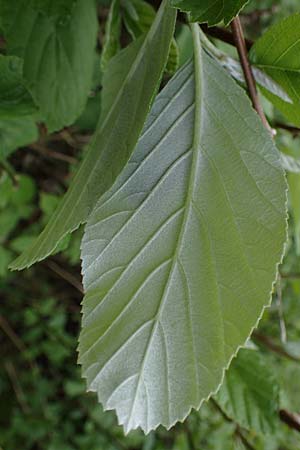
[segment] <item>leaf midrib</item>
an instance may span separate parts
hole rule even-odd
[[[200,145],[202,126],[202,56],[202,52],[199,33],[199,27],[197,23],[193,23],[191,27],[194,45],[194,61],[195,83],[195,104],[194,125],[193,148],[193,154],[191,166],[190,178],[186,200],[186,204],[179,235],[174,255],[167,282],[161,297],[161,301],[158,308],[149,337],[138,378],[134,397],[126,425],[128,428],[130,424],[141,382],[147,357],[151,347],[151,343],[156,330],[160,323],[160,315],[165,303],[166,295],[168,291],[174,270],[178,260],[178,254],[181,247],[190,210],[189,205],[191,205],[194,192],[195,179],[198,165],[198,160],[200,153]],[[195,365],[195,372],[196,378],[198,377],[196,367]],[[168,417],[168,421],[170,421],[170,417]]]

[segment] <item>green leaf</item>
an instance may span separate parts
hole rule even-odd
[[[122,4],[124,8],[124,22],[126,27],[128,31],[131,35],[133,39],[136,39],[149,30],[154,20],[155,16],[155,9],[148,3],[142,0],[123,0]],[[166,67],[166,72],[169,74],[174,74],[178,67],[179,58],[179,54],[177,44],[174,38],[173,38],[171,43],[169,55]]]
[[[0,160],[7,158],[12,152],[18,148],[34,142],[38,137],[38,130],[35,124],[34,115],[37,109],[28,91],[24,85],[24,81],[22,77],[22,61],[19,57],[6,56],[0,55]]]
[[[42,13],[47,16],[52,16],[60,20],[70,20],[73,8],[74,8],[75,4],[78,0],[32,0],[32,7],[39,10]]]
[[[293,218],[294,225],[293,229],[293,233],[295,238],[296,250],[297,255],[300,256],[300,200],[299,202],[300,196],[300,173],[288,173],[287,180],[288,178],[289,192],[289,197],[291,209],[291,213]]]
[[[85,222],[102,194],[109,189],[129,159],[138,139],[165,66],[173,33],[176,16],[176,11],[168,6],[168,1],[164,0],[153,24],[148,34],[142,42],[135,41],[133,45],[141,44],[136,49],[135,59],[132,65],[128,65],[132,54],[132,49],[129,50],[130,56],[127,61],[124,56],[128,55],[126,49],[117,56],[122,65],[115,64],[112,59],[112,66],[118,70],[118,74],[107,72],[106,77],[113,77],[121,83],[115,91],[115,97],[103,94],[103,108],[110,108],[107,114],[102,114],[94,137],[89,147],[85,158],[66,195],[45,229],[31,248],[13,263],[12,268],[20,269],[31,265],[47,256],[55,250],[60,240],[68,233],[76,229],[80,224]]]
[[[0,246],[0,278],[8,277],[7,276],[8,270],[8,266],[10,262],[13,258],[12,252],[11,251]]]
[[[296,14],[285,19],[268,29],[266,33],[261,38],[257,40],[250,52],[250,58],[252,63],[262,69],[280,85],[282,86],[292,101],[292,103],[287,102],[265,90],[263,90],[264,95],[285,115],[288,120],[297,125],[300,125],[300,61],[298,56],[300,51],[300,14]]]
[[[191,21],[196,22],[196,21],[201,23],[206,22],[210,25],[215,25],[223,21],[227,26],[233,18],[238,15],[241,10],[248,2],[248,0],[226,0],[226,2],[223,0],[171,0],[171,4],[176,7],[185,12],[191,13],[190,14]]]
[[[0,160],[7,158],[11,153],[20,147],[22,147],[34,142],[38,139],[38,129],[32,117],[19,117],[21,118],[0,119]]]
[[[117,54],[120,49],[121,22],[120,0],[113,0],[106,23],[105,32],[105,39],[101,59],[101,68],[104,72],[107,65],[111,58]]]
[[[294,157],[284,153],[280,153],[282,166],[287,172],[291,172],[296,174],[296,173],[300,174],[300,159],[298,158],[294,158]]]
[[[189,26],[184,24],[182,24],[180,29],[177,35],[177,40],[179,52],[179,67],[182,67],[193,55],[193,43],[191,31]]]
[[[25,87],[23,78],[22,77],[22,70],[23,60],[17,57],[0,55],[0,119],[7,118],[13,118],[33,114],[37,109],[28,91]]]
[[[161,424],[169,428],[177,421],[185,418],[192,407],[198,408],[207,397],[215,392],[232,357],[246,340],[259,319],[265,306],[269,304],[272,283],[276,275],[276,264],[280,261],[286,236],[286,185],[278,152],[243,91],[221,67],[200,49],[199,27],[194,24],[195,62],[184,67],[157,97],[142,136],[128,164],[110,191],[103,196],[89,218],[82,245],[82,269],[86,294],[83,303],[83,319],[79,347],[79,360],[89,390],[95,391],[106,409],[116,409],[119,421],[127,431],[139,427],[148,432]]]
[[[42,120],[46,121],[49,131],[53,131],[73,123],[83,111],[91,85],[94,66],[94,52],[96,44],[97,24],[96,8],[94,0],[77,0],[73,7],[70,19],[67,23],[63,21],[57,21],[33,7],[32,1],[24,0],[6,0],[1,3],[0,12],[2,16],[9,54],[24,58],[23,75],[30,91],[35,101],[40,107]]]
[[[274,432],[278,423],[279,397],[279,386],[273,372],[265,360],[257,350],[241,349],[236,357],[231,364],[227,372],[223,383],[215,398],[218,403],[227,416],[246,429],[253,430],[259,433],[270,433]]]
[[[265,72],[254,66],[252,66],[252,70],[256,83],[261,87],[270,92],[274,96],[278,97],[285,102],[292,103],[292,101],[284,89],[269,76]],[[224,58],[221,62],[223,66],[231,75],[234,78],[241,83],[246,84],[242,68],[240,63],[234,59],[224,54]]]

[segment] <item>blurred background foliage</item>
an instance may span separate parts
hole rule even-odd
[[[95,75],[85,110],[74,125],[49,135],[41,125],[38,138],[34,129],[20,141],[13,122],[10,134],[5,124],[0,130],[0,292],[1,303],[0,324],[0,450],[7,450],[189,450],[236,450],[240,449],[275,450],[300,450],[300,435],[276,418],[271,433],[260,433],[236,423],[213,401],[204,404],[198,412],[193,412],[184,424],[178,424],[168,432],[162,428],[145,436],[137,430],[125,437],[112,412],[103,412],[94,395],[85,393],[85,385],[76,362],[76,349],[80,323],[80,304],[82,297],[80,277],[80,248],[81,230],[66,238],[60,247],[61,253],[21,273],[10,273],[7,268],[10,261],[24,250],[41,230],[53,212],[84,152],[84,148],[94,130],[100,112],[101,70],[118,49],[147,29],[153,18],[151,3],[156,7],[159,2],[149,2],[145,13],[132,16],[132,5],[140,2],[124,2],[124,25],[118,19],[112,24],[117,41],[108,45],[105,36],[108,31],[107,19],[110,2],[101,0],[99,4],[99,44],[95,60]],[[266,311],[252,342],[261,355],[279,394],[279,409],[300,412],[300,174],[289,174],[288,178],[291,189],[289,200],[291,216],[289,224],[289,238],[279,280],[274,290],[272,306]],[[254,40],[262,34],[267,27],[290,14],[300,11],[299,0],[251,0],[241,16],[248,38]],[[182,64],[191,54],[190,42],[179,22],[173,44],[173,60],[170,55],[168,77],[177,63]],[[300,158],[300,131],[279,126],[276,141],[282,152]],[[271,123],[285,123],[282,117],[266,99],[262,100]],[[234,49],[216,39],[215,44],[234,55]],[[0,51],[5,56],[5,44],[1,39]]]

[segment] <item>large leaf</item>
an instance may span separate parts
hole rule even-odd
[[[201,51],[198,26],[194,24],[195,62],[184,67],[158,96],[138,145],[128,165],[113,187],[98,203],[88,221],[82,246],[84,286],[86,293],[83,303],[83,323],[79,347],[79,360],[89,390],[95,391],[106,409],[116,409],[120,423],[124,425],[126,431],[140,426],[147,432],[161,424],[168,427],[185,418],[192,407],[197,408],[220,384],[225,368],[256,325],[264,307],[270,303],[270,293],[286,237],[286,185],[278,152],[243,91],[220,66]]]
[[[268,367],[267,363],[258,351],[247,349],[241,349],[236,357],[231,364],[229,369],[226,373],[224,381],[218,393],[215,398],[227,416],[243,427],[261,433],[269,433],[274,432],[278,423],[279,397],[279,386],[272,370]]]
[[[177,7],[183,11],[190,13],[192,21],[196,21],[201,23],[206,22],[210,25],[215,25],[222,21],[224,21],[226,25],[236,16],[249,0],[226,0],[226,2],[223,0],[171,0],[171,4]]]
[[[143,41],[135,41],[130,49],[117,55],[118,61],[111,60],[113,74],[108,68],[106,76],[111,82],[110,87],[114,85],[114,99],[111,93],[103,94],[102,114],[94,137],[88,149],[87,154],[66,195],[45,229],[31,248],[13,264],[13,268],[21,269],[47,256],[56,249],[59,241],[69,232],[76,229],[81,223],[85,222],[99,198],[113,183],[127,162],[137,142],[165,66],[174,29],[176,11],[168,6],[168,1],[164,0],[153,24],[146,37]]]
[[[300,47],[300,15],[298,14],[289,17],[270,28],[267,31],[261,38],[257,40],[250,52],[251,61],[273,78],[278,84],[282,86],[289,96],[293,103],[287,102],[265,90],[263,91],[266,96],[289,120],[297,125],[300,125],[300,61],[299,57]]]
[[[84,108],[91,85],[94,66],[94,53],[96,44],[97,24],[96,6],[94,0],[77,0],[72,8],[70,17],[68,21],[58,20],[41,12],[40,8],[34,8],[34,0],[2,0],[0,7],[0,12],[3,18],[3,24],[10,54],[24,58],[23,75],[32,94],[34,99],[41,109],[41,117],[47,124],[50,132],[71,124],[78,118]],[[47,8],[48,2],[44,2]]]

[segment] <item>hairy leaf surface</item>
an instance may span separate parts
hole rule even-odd
[[[241,349],[228,370],[223,383],[218,393],[215,398],[227,416],[246,429],[253,430],[259,433],[270,433],[274,432],[278,423],[279,397],[279,386],[273,373],[258,351],[247,349]]]
[[[82,246],[84,286],[86,293],[83,303],[83,324],[79,347],[79,360],[89,390],[95,391],[106,409],[116,409],[119,420],[127,432],[139,426],[147,432],[161,424],[168,427],[185,418],[192,407],[197,408],[220,384],[225,368],[239,347],[243,345],[270,299],[270,293],[286,237],[286,185],[278,152],[244,93],[218,64],[201,51],[198,26],[194,24],[195,62],[183,67],[158,96],[139,142],[128,164],[110,191],[103,196],[89,218]]]
[[[196,21],[201,23],[206,22],[210,25],[215,25],[223,21],[224,21],[226,25],[236,16],[249,0],[199,0],[171,0],[171,4],[186,12],[189,12],[191,16],[191,20],[195,22]]]
[[[300,125],[300,61],[299,57],[300,47],[300,14],[296,14],[285,19],[268,29],[266,33],[261,38],[257,40],[250,52],[251,61],[275,80],[278,84],[282,86],[289,96],[293,103],[287,102],[265,90],[263,91],[267,98],[294,124]]]
[[[56,249],[59,241],[69,232],[75,230],[80,224],[85,222],[101,195],[110,188],[130,157],[144,125],[148,112],[166,63],[173,34],[176,15],[175,10],[169,7],[166,0],[162,4],[155,20],[149,32],[143,41],[135,41],[132,47],[117,55],[118,61],[111,60],[112,70],[107,69],[106,77],[111,77],[110,87],[114,87],[114,98],[111,93],[103,93],[102,114],[94,137],[89,147],[85,158],[66,195],[45,229],[31,248],[18,258],[12,267],[16,269],[20,269],[30,265],[46,257]]]

